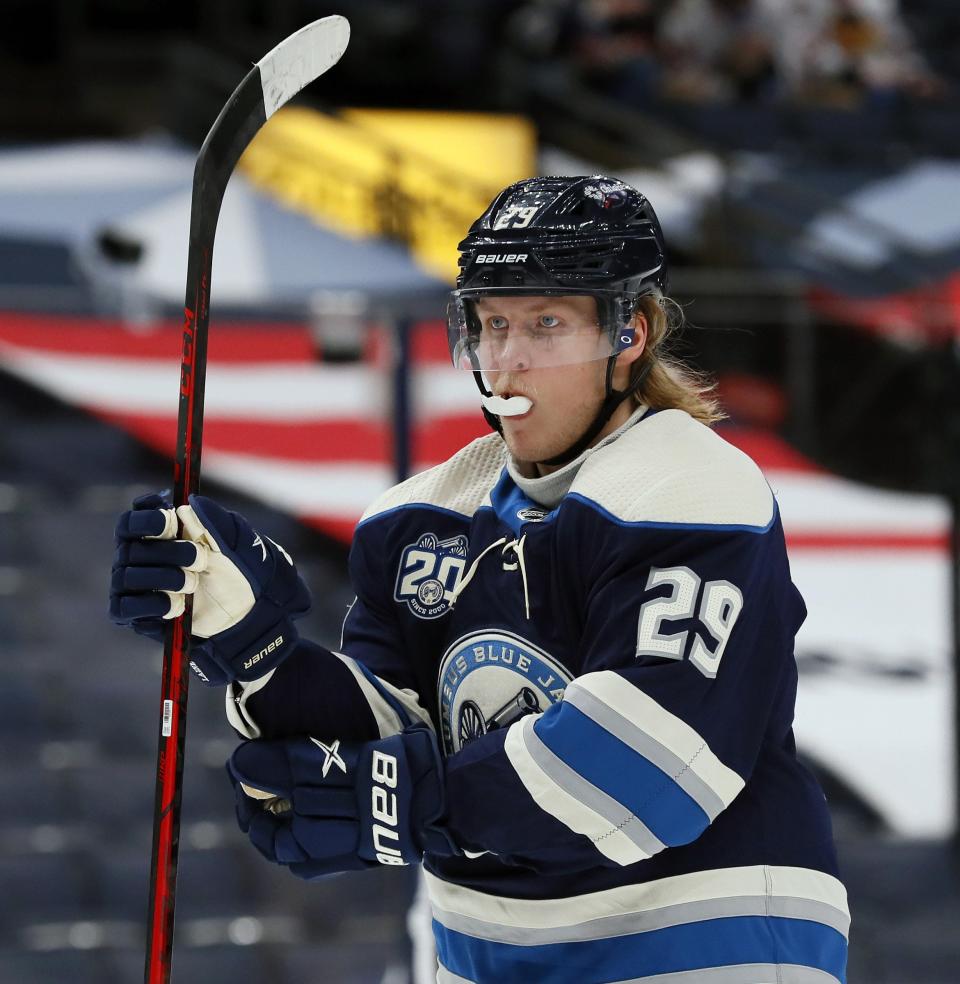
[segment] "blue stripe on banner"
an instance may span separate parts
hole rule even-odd
[[[709,826],[709,818],[702,808],[665,772],[570,704],[560,703],[549,708],[534,726],[534,730],[546,746],[585,779],[615,799],[645,824],[663,844],[674,846],[690,843]]]
[[[655,975],[755,963],[787,964],[822,970],[842,982],[846,981],[847,940],[833,928],[812,921],[774,917],[731,917],[699,922],[611,939],[535,946],[523,946],[478,940],[433,923],[440,963],[451,972],[474,982],[505,984],[558,984],[621,981]]]

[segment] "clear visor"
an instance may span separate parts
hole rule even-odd
[[[604,360],[630,345],[633,335],[627,319],[614,332],[601,325],[597,300],[594,295],[567,291],[533,293],[529,288],[505,289],[494,291],[452,291],[448,308],[448,341],[453,363],[457,368],[473,371],[495,372],[545,368]]]

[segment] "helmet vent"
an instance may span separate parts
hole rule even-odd
[[[606,244],[598,244],[589,246],[546,249],[542,249],[540,255],[545,268],[552,274],[565,273],[596,274],[605,272],[621,250]]]

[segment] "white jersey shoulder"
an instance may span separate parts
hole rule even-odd
[[[614,442],[597,450],[585,462],[569,492],[591,501],[620,522],[732,526],[766,528],[774,514],[774,496],[760,469],[751,458],[682,410],[662,410],[633,426]]]
[[[360,523],[393,509],[408,505],[425,505],[458,513],[469,517],[484,504],[489,504],[489,493],[497,481],[507,460],[506,447],[498,434],[490,434],[473,441],[444,462],[409,478],[380,495],[363,514]]]

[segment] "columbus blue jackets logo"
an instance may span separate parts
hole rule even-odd
[[[394,595],[396,601],[406,603],[413,614],[421,618],[430,619],[439,617],[446,612],[451,594],[462,574],[465,565],[468,549],[468,540],[466,536],[460,535],[441,540],[434,533],[425,533],[416,542],[405,547],[401,555]]]
[[[605,209],[615,208],[623,204],[627,197],[621,185],[608,182],[602,182],[595,185],[585,185],[582,194],[595,200]]]
[[[464,636],[450,647],[441,663],[438,688],[441,728],[445,754],[452,754],[474,739],[490,731],[506,727],[525,715],[544,711],[552,704],[559,702],[572,677],[562,665],[526,640],[512,633],[490,630]]]

